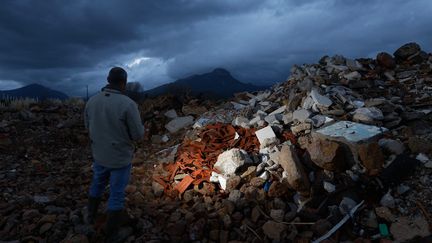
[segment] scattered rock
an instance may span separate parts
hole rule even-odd
[[[152,188],[153,194],[157,197],[161,196],[164,192],[164,187],[160,184],[154,181],[152,183]]]
[[[345,78],[348,80],[360,80],[361,78],[361,74],[359,72],[355,71],[344,75],[344,79]]]
[[[39,234],[42,235],[46,233],[46,232],[50,230],[53,224],[51,223],[45,223],[40,227],[39,232]]]
[[[318,91],[314,89],[313,88],[310,94],[310,95],[313,100],[318,107],[328,107],[332,105],[333,103],[329,98],[318,93]]]
[[[422,153],[427,154],[432,153],[432,142],[426,139],[415,136],[413,136],[408,139],[408,147],[410,148],[411,152],[418,154],[418,153]]]
[[[381,148],[382,146],[382,148],[390,153],[399,155],[403,153],[405,149],[403,143],[397,140],[382,138],[384,139],[380,139],[378,143]]]
[[[182,107],[182,111],[184,115],[201,115],[207,112],[207,108],[203,106],[191,105],[185,105]]]
[[[47,196],[43,196],[35,195],[34,197],[33,195],[33,200],[37,203],[43,204],[51,202],[50,198]]]
[[[374,124],[377,121],[383,120],[384,118],[384,116],[382,112],[378,108],[372,107],[368,107],[370,108],[359,108],[355,110],[353,118],[354,121],[366,123],[370,124]]]
[[[280,209],[272,209],[270,212],[270,217],[277,222],[282,222],[284,218],[285,214],[284,210]]]
[[[237,203],[240,199],[242,194],[241,194],[240,190],[232,190],[229,195],[228,200],[233,201],[231,202]]]
[[[408,43],[398,48],[394,53],[394,55],[397,59],[404,60],[408,59],[411,56],[417,53],[421,50],[420,46],[416,43]]]
[[[390,191],[386,193],[381,199],[380,204],[385,207],[391,208],[395,208],[396,205],[395,200],[391,194]]]
[[[302,109],[294,111],[293,115],[293,119],[294,121],[305,122],[305,120],[309,118],[311,114],[311,112],[305,109]]]
[[[383,155],[379,146],[378,143],[367,143],[369,144],[364,144],[358,145],[358,154],[363,166],[369,171],[369,174],[375,175],[381,170],[384,163],[384,155]]]
[[[396,67],[396,63],[392,56],[389,54],[385,52],[378,53],[376,58],[378,65],[379,65],[385,68],[389,69],[393,69]]]
[[[172,119],[177,118],[178,116],[175,110],[173,109],[171,109],[164,113],[164,114],[167,118]]]
[[[285,144],[283,144],[278,152],[271,154],[271,159],[277,163],[281,165],[281,166],[288,175],[287,179],[289,184],[297,191],[307,194],[309,194],[309,190],[310,186],[309,182],[308,177],[299,158],[298,159],[297,153],[294,148],[295,147]]]
[[[407,217],[401,217],[396,219],[396,221],[390,227],[390,231],[396,241],[401,242],[405,242],[413,239],[418,236],[421,237],[425,237],[430,235],[429,226],[426,220],[422,217],[416,217],[412,220]]]
[[[326,139],[322,139],[317,137],[313,137],[312,142],[306,145],[306,147],[311,159],[315,164],[324,169],[331,171],[339,171],[343,170],[346,166],[345,161],[345,155],[343,150],[341,146],[337,142],[333,142]]]
[[[274,221],[267,221],[262,227],[263,230],[265,235],[271,239],[278,241],[282,240],[284,232],[287,230],[288,226],[285,225],[281,223],[278,223]]]
[[[382,218],[389,222],[393,222],[396,218],[392,213],[390,209],[387,207],[378,207],[374,209],[378,217]]]

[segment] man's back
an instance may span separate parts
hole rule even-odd
[[[112,89],[105,88],[102,92],[94,96],[87,102],[85,110],[85,124],[89,131],[94,160],[107,167],[118,168],[126,165],[130,163],[132,159],[134,150],[132,140],[138,140],[143,136],[144,130],[136,104],[128,97],[124,95],[119,91]]]

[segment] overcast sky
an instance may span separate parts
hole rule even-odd
[[[156,0],[152,1],[134,0],[109,1],[105,0],[2,0],[0,6],[0,90],[17,88],[30,83],[39,83],[64,92],[69,95],[84,95],[86,85],[95,91],[105,84],[108,70],[113,66],[119,65],[126,68],[129,74],[129,81],[138,81],[147,89],[193,74],[206,72],[218,67],[226,68],[240,81],[260,84],[267,84],[286,80],[292,64],[316,63],[321,56],[339,54],[349,57],[374,57],[380,51],[394,52],[396,48],[407,42],[415,41],[427,52],[432,52],[432,0],[277,0]]]

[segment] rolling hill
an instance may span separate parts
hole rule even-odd
[[[31,84],[17,89],[0,91],[0,98],[3,97],[25,98],[32,98],[41,100],[50,99],[67,99],[68,97],[67,95],[59,91],[54,90],[46,87],[39,84]]]

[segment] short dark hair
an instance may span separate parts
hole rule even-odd
[[[126,83],[127,81],[127,73],[123,68],[119,67],[113,67],[109,72],[107,79],[109,83],[114,84]]]

